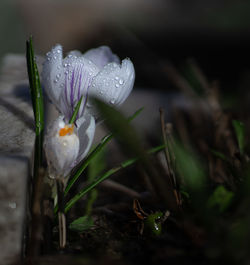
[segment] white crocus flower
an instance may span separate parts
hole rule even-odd
[[[124,59],[120,64],[120,59],[106,46],[102,46],[98,48],[89,50],[84,55],[77,51],[72,51],[63,59],[62,45],[56,45],[51,51],[47,53],[47,57],[44,63],[42,73],[43,85],[48,96],[52,102],[63,116],[58,118],[49,129],[45,137],[45,151],[49,167],[50,175],[59,175],[66,176],[72,168],[85,157],[91,146],[94,137],[96,112],[89,99],[91,96],[96,97],[109,104],[117,106],[123,103],[130,93],[133,87],[135,76],[134,68],[132,62],[128,59]],[[74,129],[68,125],[77,104],[83,95],[83,99],[77,115],[76,121],[74,125]],[[66,135],[59,135],[63,131],[67,132]]]
[[[93,115],[95,111],[88,99],[91,96],[96,97],[109,104],[117,106],[123,103],[130,93],[133,87],[135,76],[135,72],[132,62],[128,59],[124,59],[121,63],[118,57],[106,46],[102,46],[98,48],[89,50],[84,54],[82,54],[78,51],[72,51],[63,59],[62,45],[56,45],[47,55],[43,68],[42,77],[43,75],[43,83],[46,92],[50,99],[61,113],[65,116],[66,122],[71,118],[75,107],[81,96],[83,96],[83,100],[79,110],[77,118],[81,117],[86,113]]]
[[[45,153],[47,160],[49,172],[49,175],[51,178],[66,177],[72,168],[84,158],[89,150],[94,136],[95,127],[95,123],[94,118],[90,115],[86,115],[76,121],[76,125],[72,124],[66,124],[64,121],[64,116],[60,116],[53,122],[51,126],[48,130],[45,136],[44,145]]]

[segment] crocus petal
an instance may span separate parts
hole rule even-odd
[[[51,51],[47,53],[46,58],[46,59],[43,65],[42,78],[42,82],[45,88],[45,90],[49,98],[60,111],[59,104],[59,98],[62,90],[62,86],[59,85],[63,82],[64,82],[64,77],[62,65],[62,46],[60,45],[55,45],[57,46],[53,47]]]
[[[76,123],[78,134],[80,141],[79,155],[76,161],[76,163],[79,163],[87,154],[90,148],[94,138],[95,130],[95,120],[93,116],[88,114],[86,115],[85,115],[76,121]]]
[[[71,60],[67,60],[67,64],[63,60],[63,67],[65,71],[64,88],[61,94],[60,105],[61,111],[65,114],[66,120],[70,119],[79,100],[83,96],[82,103],[78,112],[77,118],[82,117],[85,107],[87,103],[88,91],[93,78],[99,71],[98,67],[90,61],[82,57],[79,57]]]
[[[110,63],[105,66],[93,79],[89,92],[90,95],[98,98],[110,104],[114,104],[118,106],[123,103],[130,93],[132,89],[134,84],[135,74],[133,63],[128,59],[123,60],[121,65],[114,63]]]
[[[79,50],[73,50],[69,52],[66,58],[69,57],[67,58],[71,58],[73,55],[74,57],[72,58],[80,57],[83,55]]]
[[[91,49],[89,50],[85,53],[83,55],[85,58],[90,60],[94,63],[101,69],[107,64],[111,62],[116,62],[114,63],[120,64],[120,60],[118,56],[112,53],[111,49],[107,46],[100,46],[99,48]]]
[[[59,177],[63,177],[67,176],[70,171],[73,167],[78,155],[79,151],[80,144],[78,136],[74,132],[68,135],[60,136],[59,132],[65,125],[63,116],[60,116],[54,121],[48,130],[45,136],[44,144],[44,148],[49,170],[49,173],[52,178]]]

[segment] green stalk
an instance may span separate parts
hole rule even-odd
[[[69,124],[73,124],[75,121],[80,107],[83,97],[83,95],[82,95],[76,106],[76,107],[70,120],[69,119]]]
[[[35,149],[34,162],[33,177],[37,177],[39,169],[42,165],[43,143],[44,120],[44,116],[43,95],[37,65],[35,61],[33,46],[32,37],[26,42],[26,55],[28,74],[29,78],[30,90],[32,102],[35,121],[35,132],[36,136],[35,143]]]

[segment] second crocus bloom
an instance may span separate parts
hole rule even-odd
[[[76,125],[72,124],[66,124],[64,121],[64,116],[59,116],[51,125],[48,129],[44,141],[44,148],[49,170],[49,174],[51,178],[66,177],[72,168],[76,165],[85,157],[89,150],[91,146],[93,140],[95,129],[95,122],[93,116],[87,115],[82,117],[76,121]]]

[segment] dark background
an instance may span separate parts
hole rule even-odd
[[[186,60],[193,57],[210,80],[219,80],[223,91],[239,91],[249,83],[250,69],[249,51],[250,43],[250,1],[216,0],[207,1],[193,0],[187,1],[173,0],[29,0],[1,0],[0,7],[0,57],[7,53],[25,53],[25,41],[32,33],[34,40],[36,53],[43,55],[57,43],[63,44],[65,52],[74,49],[78,49],[82,51],[101,45],[109,45],[121,58],[130,57],[135,65],[137,75],[136,86],[158,89],[175,89],[165,74],[159,67],[158,62],[163,60],[173,63],[181,72],[185,67]]]

